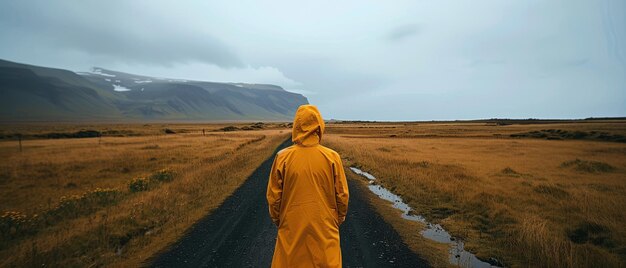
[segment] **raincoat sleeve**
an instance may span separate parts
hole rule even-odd
[[[280,209],[282,196],[283,182],[278,158],[278,154],[274,160],[271,170],[268,183],[266,196],[268,203],[270,216],[273,223],[278,226],[279,222]]]
[[[335,165],[334,172],[335,179],[334,177],[335,196],[337,207],[338,220],[339,224],[343,223],[345,220],[348,208],[349,194],[348,186],[345,174],[343,165],[340,157],[338,155]]]

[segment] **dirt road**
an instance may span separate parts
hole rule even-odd
[[[271,263],[277,229],[270,220],[265,195],[268,177],[274,156],[263,163],[221,206],[195,224],[181,239],[165,251],[151,259],[147,265],[154,267],[269,267]],[[366,201],[367,189],[358,181],[349,181],[350,197],[349,210],[346,220],[340,228],[343,267],[424,267],[429,265],[408,249],[399,236]],[[280,145],[277,151],[290,145],[290,140]]]

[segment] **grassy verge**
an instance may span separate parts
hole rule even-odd
[[[331,125],[325,141],[351,163],[375,175],[381,184],[399,195],[420,214],[432,222],[440,223],[452,234],[466,241],[466,248],[481,258],[495,257],[509,266],[586,267],[594,265],[600,267],[617,267],[624,265],[626,258],[626,231],[623,227],[626,217],[623,205],[626,201],[626,154],[626,145],[612,142],[535,140],[529,139],[491,138],[483,128],[480,137],[473,136],[463,138],[463,125],[449,125],[448,132],[454,138],[409,137],[381,135],[388,130],[373,129],[371,133],[359,127],[353,126],[356,135],[351,134],[349,127],[342,125],[335,134]],[[427,126],[396,125],[386,127],[398,133],[428,132]],[[442,126],[437,125],[436,131],[445,132]],[[387,219],[393,222],[395,216]]]
[[[192,224],[215,208],[243,182],[262,161],[269,157],[276,147],[287,138],[288,130],[276,130],[214,132],[203,135],[196,133],[134,137],[105,137],[100,141],[88,139],[31,140],[26,143],[23,152],[16,151],[12,144],[0,142],[0,155],[9,160],[1,163],[4,172],[1,210],[9,211],[4,218],[11,226],[5,229],[4,245],[0,250],[0,266],[98,266],[139,266],[145,260],[180,237]],[[32,224],[34,218],[47,218],[43,223]],[[54,219],[44,216],[56,214]]]

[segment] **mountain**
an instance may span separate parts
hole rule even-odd
[[[90,72],[76,73],[66,70],[35,66],[0,60],[0,121],[7,122],[42,121],[100,121],[129,121],[162,120],[166,121],[201,120],[291,120],[298,106],[308,103],[307,98],[299,94],[289,92],[276,85],[237,83],[222,83],[151,77],[114,71],[96,67]]]

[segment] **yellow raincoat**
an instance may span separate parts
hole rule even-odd
[[[339,226],[345,219],[347,211],[349,195],[346,178],[340,156],[335,151],[319,144],[325,127],[319,111],[312,105],[301,105],[297,111],[294,119],[292,137],[293,145],[278,152],[274,160],[268,184],[266,196],[272,221],[278,226],[278,233],[271,267],[342,267],[339,231]]]

